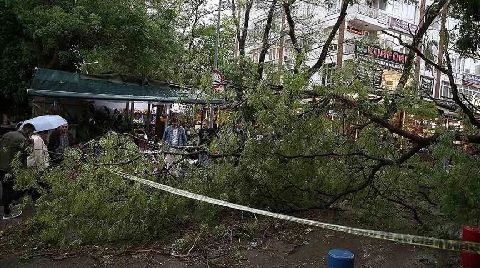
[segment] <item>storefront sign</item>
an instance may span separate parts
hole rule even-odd
[[[462,79],[463,85],[468,86],[477,87],[475,88],[480,88],[480,76],[469,74],[464,74]]]
[[[390,17],[389,22],[389,28],[396,31],[408,34],[415,34],[418,28],[418,26],[399,19],[392,17]]]
[[[407,55],[405,54],[372,46],[366,45],[361,45],[357,44],[356,47],[356,54],[359,55],[367,55],[383,61],[386,61],[397,64],[403,64],[405,63],[407,59]]]
[[[347,31],[352,33],[354,34],[361,35],[365,35],[365,32],[362,30],[356,28],[349,25],[347,27]]]

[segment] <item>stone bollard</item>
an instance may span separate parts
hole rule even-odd
[[[354,266],[354,255],[351,251],[344,249],[333,249],[328,252],[327,264],[327,268],[353,268]]]

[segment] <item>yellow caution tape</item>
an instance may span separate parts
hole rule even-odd
[[[346,233],[384,240],[394,241],[400,243],[416,245],[439,249],[458,251],[468,251],[480,254],[480,243],[454,240],[441,239],[429,237],[396,233],[372,230],[356,228],[304,219],[286,215],[248,207],[201,195],[175,188],[152,181],[143,179],[117,171],[107,169],[109,172],[130,180],[164,191],[177,195],[211,204],[217,205],[261,215],[298,223]]]

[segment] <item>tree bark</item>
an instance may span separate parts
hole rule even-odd
[[[446,5],[442,10],[441,23],[440,35],[439,46],[437,64],[438,66],[442,66],[443,62],[444,52],[446,44],[446,34],[447,34],[445,29],[446,25],[446,18],[448,9]],[[441,76],[441,72],[438,68],[436,74],[436,80],[434,92],[434,98],[440,98]]]
[[[239,19],[240,13],[240,9],[238,9],[238,15],[237,13],[235,0],[233,0],[231,1],[232,7],[232,15],[235,26],[236,39],[234,52],[234,56],[237,57],[239,52],[239,43],[241,38],[240,31],[240,24]]]
[[[293,69],[294,74],[298,74],[299,72],[300,66],[302,65],[303,61],[303,56],[302,47],[299,45],[297,37],[295,31],[295,23],[291,14],[291,10],[290,8],[292,4],[292,2],[288,1],[284,1],[282,5],[284,10],[286,19],[289,26],[289,30],[288,33],[294,49],[296,54],[295,56],[294,71]]]
[[[250,13],[253,4],[253,0],[249,0],[247,3],[245,11],[244,18],[243,27],[241,35],[239,39],[239,54],[242,59],[245,55],[245,47],[248,30],[249,21]]]
[[[277,0],[273,0],[269,10],[266,24],[265,29],[263,35],[262,44],[262,48],[259,56],[259,60],[257,68],[257,78],[256,76],[257,81],[260,81],[262,77],[264,68],[264,64],[265,58],[269,48],[270,48],[269,39],[268,41],[270,31],[272,26],[273,17]]]
[[[317,61],[312,67],[308,69],[306,75],[306,79],[310,79],[323,65],[325,61],[328,54],[329,48],[336,34],[339,29],[341,24],[344,20],[347,14],[347,8],[350,2],[350,0],[343,0],[339,16],[328,37],[324,45],[323,46],[321,53]]]
[[[421,28],[424,22],[425,10],[426,0],[420,0],[420,4],[419,17],[420,17],[418,27]],[[415,65],[415,79],[414,79],[417,85],[419,85],[420,79],[420,70],[421,64],[420,57],[417,56],[416,58]],[[420,48],[421,46],[421,42],[420,42],[418,47]]]
[[[424,22],[418,30],[413,39],[411,46],[414,47],[418,47],[422,40],[426,32],[442,9],[446,4],[448,0],[440,0],[437,2],[432,4],[428,9],[427,15]],[[409,77],[412,68],[415,55],[414,51],[410,50],[408,54],[407,59],[402,72],[402,75],[397,85],[397,91],[402,90],[405,86]]]

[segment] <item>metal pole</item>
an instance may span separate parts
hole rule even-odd
[[[217,70],[218,66],[219,43],[220,35],[220,28],[221,10],[222,0],[219,0],[218,6],[217,19],[216,39],[215,45],[214,64],[214,70]],[[213,128],[213,109],[212,105],[210,105],[209,112],[209,128]]]
[[[219,0],[218,6],[217,19],[216,39],[215,47],[214,62],[214,69],[217,69],[218,67],[218,61],[219,47],[220,29],[221,8],[222,1],[223,0]]]

